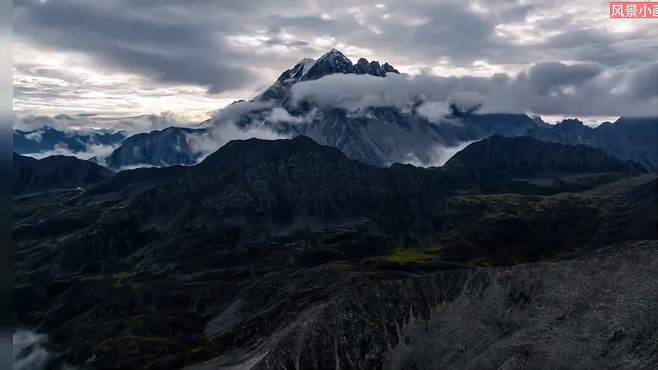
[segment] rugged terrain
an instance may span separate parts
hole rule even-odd
[[[179,128],[171,127],[163,130],[133,135],[123,141],[120,147],[113,151],[106,161],[107,167],[115,169],[124,169],[134,167],[147,166],[154,166],[163,167],[175,165],[191,165],[197,163],[201,153],[196,153],[190,146],[188,138],[191,135],[204,132],[204,129]]]
[[[549,125],[537,118],[532,118],[525,114],[482,113],[452,104],[450,113],[442,117],[429,118],[421,113],[422,97],[409,109],[402,109],[375,101],[374,105],[356,113],[339,106],[321,106],[312,101],[293,99],[293,89],[299,85],[338,75],[369,75],[379,79],[399,75],[398,71],[387,63],[381,65],[376,61],[369,62],[362,58],[355,64],[338,50],[332,50],[316,60],[307,58],[282,73],[274,83],[250,101],[238,101],[209,121],[207,128],[193,131],[198,135],[207,136],[207,146],[215,142],[217,148],[238,132],[251,132],[289,138],[304,135],[321,144],[337,147],[349,157],[370,165],[387,167],[394,163],[408,163],[425,166],[441,166],[455,152],[471,142],[495,135],[511,137],[520,136],[531,136],[544,141],[573,145],[580,144],[601,149],[608,155],[623,161],[635,161],[654,173],[658,168],[658,117],[622,117],[612,124],[608,122],[593,128],[577,120],[566,120],[556,125]],[[166,130],[132,136],[112,154],[109,166],[116,169],[135,165],[160,166],[194,164],[206,154],[190,143],[190,129],[173,127]],[[275,109],[282,116],[272,120]]]
[[[221,369],[299,369],[571,368],[656,367],[656,313],[658,182],[634,162],[622,162],[597,149],[540,142],[534,139],[493,137],[470,145],[442,167],[428,169],[396,164],[389,168],[372,167],[303,136],[290,140],[247,140],[230,142],[196,166],[125,170],[99,181],[15,198],[14,239],[16,254],[15,316],[21,325],[48,335],[49,367],[56,369],[65,363],[89,369]]]
[[[475,107],[460,106],[453,101],[448,112],[430,117],[423,112],[424,99],[421,93],[404,109],[373,96],[371,105],[354,110],[335,104],[323,105],[311,99],[295,98],[294,89],[319,80],[341,76],[382,80],[389,78],[404,79],[391,64],[360,58],[355,64],[338,50],[333,49],[316,59],[306,58],[282,73],[274,83],[251,100],[234,102],[195,128],[174,127],[137,134],[127,138],[122,131],[112,134],[105,132],[63,132],[47,127],[27,132],[14,131],[15,151],[20,154],[41,154],[64,149],[74,153],[84,153],[90,145],[118,146],[108,158],[99,158],[99,162],[114,170],[142,167],[160,167],[195,164],[230,140],[251,137],[274,138],[288,138],[306,136],[321,144],[336,147],[349,157],[374,166],[387,167],[394,163],[408,163],[424,167],[441,165],[453,154],[471,142],[496,135],[510,137],[531,136],[543,141],[574,145],[580,144],[603,150],[607,154],[622,161],[635,161],[652,173],[658,171],[658,117],[622,117],[613,123],[607,122],[593,128],[576,119],[569,119],[554,125],[547,124],[539,118],[520,113],[482,113]],[[349,90],[349,83],[343,89]]]
[[[593,128],[585,126],[580,120],[565,120],[552,127],[539,128],[528,133],[528,134],[541,140],[573,145],[580,144],[602,149],[612,156],[624,160],[633,160],[643,165],[646,169],[654,172],[658,171],[658,149],[656,145],[658,141],[658,120],[654,117],[622,117],[613,123],[607,122]]]
[[[116,132],[95,131],[83,132],[69,132],[61,131],[49,126],[44,126],[37,129],[25,131],[19,130],[14,130],[13,135],[13,139],[14,151],[19,154],[35,154],[47,152],[55,152],[58,150],[64,150],[73,153],[86,151],[89,145],[105,145],[110,146],[119,145],[126,137],[126,133],[120,131]]]
[[[81,160],[74,157],[62,156],[51,156],[39,160],[14,153],[13,158],[13,172],[12,185],[14,195],[51,190],[75,188],[92,184],[108,179],[113,176],[112,172],[104,167],[90,161]]]
[[[304,301],[289,290],[286,296],[278,287],[273,295],[265,293],[282,282],[270,279],[258,283],[257,292],[239,298],[207,327],[207,333],[226,336],[230,326],[238,330],[249,330],[238,315],[268,303],[281,302],[284,311],[298,306],[292,319],[271,330],[267,340],[246,351],[229,352],[203,364],[190,366],[189,369],[243,368],[260,369],[428,369],[446,368],[469,369],[497,368],[514,369],[539,368],[653,368],[658,360],[655,348],[657,319],[655,311],[658,246],[655,241],[619,244],[593,252],[586,257],[567,261],[524,264],[506,268],[485,267],[436,272],[422,275],[364,272],[357,272],[338,266],[294,276],[296,289],[305,289]],[[326,281],[318,277],[330,275],[334,289],[327,297],[318,297],[317,289],[327,292]],[[264,320],[272,320],[272,313],[261,310]],[[284,312],[277,321],[290,315]]]

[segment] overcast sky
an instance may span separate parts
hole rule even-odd
[[[268,85],[283,71],[305,57],[316,58],[332,48],[338,48],[354,61],[359,57],[389,62],[401,71],[413,75],[423,74],[486,77],[503,74],[534,89],[538,95],[550,98],[556,85],[566,94],[579,94],[574,104],[533,102],[542,115],[611,116],[634,113],[647,114],[651,106],[658,106],[658,20],[612,20],[608,18],[608,2],[601,0],[577,1],[536,0],[520,1],[451,1],[425,0],[376,2],[353,0],[260,1],[210,0],[14,0],[14,109],[19,116],[88,113],[115,115],[157,114],[168,111],[190,120],[202,120],[207,114],[235,100],[251,98]],[[624,96],[618,104],[609,103],[618,95],[609,95],[611,91]]]

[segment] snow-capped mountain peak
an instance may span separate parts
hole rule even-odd
[[[353,64],[350,59],[346,57],[343,53],[333,48],[332,50],[320,57],[307,72],[303,79],[313,80],[318,79],[326,75],[336,73],[353,73]]]
[[[326,60],[330,62],[338,64],[342,63],[347,64],[352,64],[351,60],[345,56],[342,52],[334,48],[333,48],[328,52],[326,53],[317,60]]]
[[[394,67],[387,63],[381,64],[377,61],[368,62],[365,58],[360,58],[356,65],[340,51],[336,49],[332,49],[316,60],[311,58],[305,58],[301,60],[291,68],[283,72],[274,84],[257,96],[254,100],[270,100],[283,101],[288,97],[290,87],[297,82],[311,80],[316,80],[328,75],[335,74],[367,74],[380,77],[384,77],[388,73],[399,73]]]
[[[310,58],[304,58],[297,64],[300,65],[301,63],[302,67],[302,77],[307,74],[310,70],[315,64],[316,61],[314,59]]]

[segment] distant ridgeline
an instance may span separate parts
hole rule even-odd
[[[20,154],[49,153],[55,154],[76,153],[85,154],[91,144],[119,146],[105,158],[97,158],[99,162],[114,170],[148,166],[193,165],[233,138],[289,138],[304,135],[321,144],[337,147],[350,158],[369,164],[382,167],[397,163],[409,163],[422,166],[435,166],[443,164],[447,153],[453,153],[468,143],[495,135],[508,136],[529,136],[545,141],[564,144],[581,144],[604,150],[608,154],[623,161],[631,160],[639,163],[650,171],[658,171],[658,117],[639,118],[627,117],[592,128],[577,120],[566,120],[553,126],[523,114],[480,114],[451,105],[451,111],[441,118],[429,119],[418,111],[418,105],[408,110],[377,103],[364,111],[355,113],[338,106],[320,106],[310,101],[295,101],[293,88],[301,83],[316,81],[326,76],[360,75],[379,78],[400,74],[392,65],[360,58],[355,65],[339,51],[334,49],[316,60],[306,58],[281,74],[274,84],[250,101],[238,101],[228,106],[201,128],[172,127],[162,130],[134,135],[126,140],[123,133],[98,133],[92,134],[64,133],[48,127],[28,132],[14,131],[15,151]]]

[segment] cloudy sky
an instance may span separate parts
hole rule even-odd
[[[303,57],[317,57],[335,47],[354,60],[361,56],[388,62],[410,76],[459,76],[461,80],[510,81],[499,93],[519,102],[531,91],[535,99],[501,106],[537,113],[545,117],[643,115],[651,114],[658,102],[658,20],[609,20],[607,0],[569,1],[545,0],[455,1],[421,0],[375,2],[355,0],[254,1],[214,0],[14,0],[14,108],[17,115],[100,114],[105,117],[164,113],[195,122],[234,100],[251,98]]]

